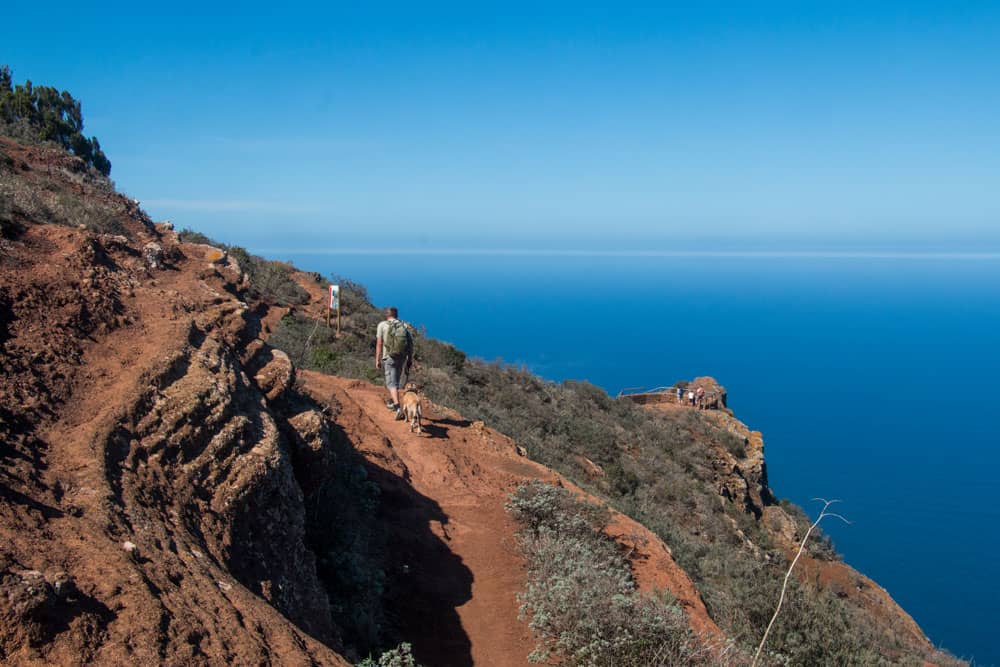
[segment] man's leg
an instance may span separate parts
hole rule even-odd
[[[384,373],[385,379],[385,384],[390,395],[392,403],[392,407],[398,407],[399,403],[398,391],[400,374],[400,369],[395,360],[390,357],[383,360]]]
[[[385,369],[385,380],[387,388],[391,398],[390,408],[396,410],[396,420],[402,419],[402,414],[400,406],[399,393],[400,382],[403,363],[392,358],[389,358],[384,361]]]

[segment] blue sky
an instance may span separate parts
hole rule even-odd
[[[17,2],[7,7],[0,61],[11,65],[16,80],[56,85],[83,99],[87,133],[98,135],[113,164],[112,177],[155,216],[260,250],[476,247],[643,249],[878,248],[1000,249],[1000,4],[983,2],[691,3],[686,6],[567,3],[331,4],[323,9],[278,2],[223,10],[200,4],[105,3],[100,7]]]

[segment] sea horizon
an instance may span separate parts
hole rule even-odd
[[[365,246],[318,248],[296,247],[274,247],[253,247],[253,251],[278,260],[283,255],[391,255],[446,256],[601,257],[703,258],[822,259],[860,259],[971,260],[1000,261],[1000,251],[933,250],[929,251],[883,250],[709,250],[643,250],[621,249],[557,248],[489,247],[438,247],[418,248]]]

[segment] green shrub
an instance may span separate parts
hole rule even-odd
[[[609,512],[605,507],[579,501],[564,489],[540,482],[531,482],[520,485],[517,490],[510,498],[506,507],[511,516],[534,536],[538,536],[542,531],[555,531],[566,536],[581,536],[590,537],[600,532],[609,522]]]
[[[195,231],[189,228],[185,228],[178,232],[178,238],[181,242],[188,243],[192,243],[205,244],[217,247],[224,248],[229,247],[215,241],[203,233]]]
[[[322,322],[291,312],[281,320],[269,340],[270,344],[286,352],[297,366],[325,373],[366,379],[370,381],[381,381],[382,374],[374,368],[374,332],[370,341],[354,336],[336,337],[335,329],[327,326]]]
[[[424,337],[418,337],[419,343],[419,349],[415,350],[415,353],[423,364],[430,367],[439,368],[452,373],[460,373],[464,367],[467,359],[466,355],[451,344]]]
[[[49,175],[36,172],[31,179],[6,169],[0,171],[0,202],[4,202],[0,211],[4,235],[9,237],[17,234],[21,228],[14,220],[19,217],[29,221],[76,227],[81,226],[93,232],[129,236],[125,223],[130,214],[123,200],[118,197],[90,196],[65,187],[67,178],[72,182],[81,183],[87,181],[85,176],[61,174]],[[96,191],[99,196],[105,191],[103,186]]]
[[[675,665],[710,664],[711,653],[690,630],[683,612],[669,596],[648,596],[638,593],[629,566],[618,544],[603,533],[609,517],[607,509],[577,499],[566,490],[535,481],[521,484],[507,503],[508,512],[521,524],[520,544],[527,560],[528,582],[526,589],[520,596],[522,612],[540,642],[528,658],[534,662],[546,662],[556,655],[566,665]]]
[[[416,661],[412,654],[412,648],[410,644],[403,642],[396,648],[381,654],[377,661],[370,657],[357,664],[357,667],[420,667]]]
[[[96,137],[86,138],[83,134],[83,120],[80,102],[73,98],[68,92],[45,86],[34,86],[30,80],[21,85],[14,86],[10,69],[5,65],[0,67],[0,132],[24,140],[43,142],[54,142],[66,150],[71,151],[103,176],[108,176],[112,165],[102,150]]]
[[[10,199],[4,196],[0,192],[0,239],[9,239],[14,238],[19,235],[22,230],[20,225],[18,225],[14,218],[14,210]]]
[[[230,256],[235,259],[248,278],[250,296],[255,299],[281,306],[300,305],[309,302],[309,294],[290,276],[290,267],[286,264],[261,258],[248,252],[240,246],[229,246],[228,251]]]

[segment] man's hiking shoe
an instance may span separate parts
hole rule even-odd
[[[386,402],[386,407],[390,410],[399,410],[399,405],[390,400],[389,400],[387,401]]]

